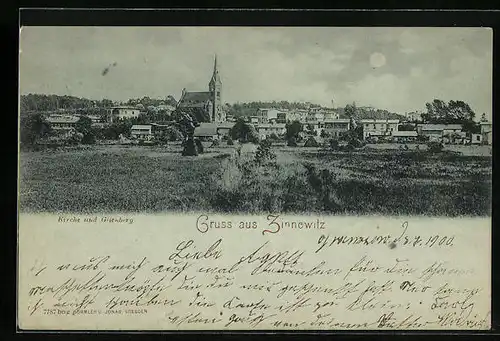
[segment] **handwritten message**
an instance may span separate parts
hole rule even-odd
[[[113,219],[74,217],[65,219],[55,216],[22,215],[20,219],[19,314],[20,327],[28,329],[146,329],[167,330],[212,329],[216,330],[233,329],[375,330],[380,329],[490,329],[490,224],[488,219],[356,218],[337,218],[287,217],[288,221],[296,221],[311,228],[295,228],[280,222],[279,233],[261,233],[283,219],[277,215],[260,217],[217,217],[212,221],[225,222],[211,228],[208,216],[139,216],[116,219],[121,224],[109,224]],[[237,226],[240,221],[254,222],[243,227]]]

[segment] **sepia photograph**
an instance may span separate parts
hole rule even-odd
[[[18,325],[21,330],[177,331],[182,330],[491,330],[491,244],[493,116],[493,30],[486,27],[397,27],[61,26],[23,26],[19,38]]]
[[[250,213],[277,212],[300,213],[457,216],[487,216],[491,214],[492,135],[492,31],[481,28],[449,28],[273,27],[24,27],[20,37],[20,146],[21,150],[20,209],[26,212],[207,212]]]

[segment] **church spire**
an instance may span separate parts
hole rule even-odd
[[[221,82],[219,74],[218,66],[217,61],[217,54],[215,54],[214,57],[214,66],[213,73],[212,77],[211,82],[215,83],[219,83]]]

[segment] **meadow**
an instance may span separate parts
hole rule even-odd
[[[238,156],[233,146],[207,147],[204,154],[196,157],[184,157],[180,155],[180,146],[97,146],[20,153],[20,212],[108,213],[115,212],[190,212],[194,211],[240,213],[286,212],[291,213],[409,215],[452,216],[487,216],[491,214],[491,186],[492,162],[486,145],[476,150],[464,149],[460,155],[453,153],[432,154],[413,150],[404,151],[378,147],[352,152],[339,152],[316,148],[273,146],[268,153],[275,156],[255,161],[255,148],[246,150]]]

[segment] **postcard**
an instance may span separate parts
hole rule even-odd
[[[20,30],[18,292],[18,328],[22,330],[117,331],[240,330],[487,330],[491,328],[492,93],[492,30],[488,28],[402,27],[25,27]]]

